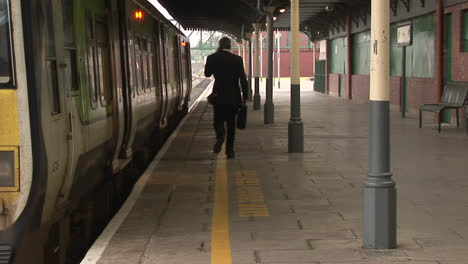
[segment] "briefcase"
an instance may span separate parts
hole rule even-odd
[[[239,109],[237,117],[237,128],[240,129],[244,129],[246,128],[247,118],[247,107],[248,106],[244,105],[239,108]]]
[[[217,94],[214,92],[212,92],[207,98],[209,104],[214,105],[216,104]]]

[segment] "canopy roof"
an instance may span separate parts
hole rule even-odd
[[[253,32],[253,23],[265,23],[265,14],[261,7],[265,6],[274,6],[275,10],[274,15],[278,17],[274,25],[274,29],[290,30],[290,0],[158,0],[186,29],[214,31],[220,31],[231,35],[238,40],[245,38],[244,33]],[[328,34],[328,30],[331,24],[345,25],[346,16],[356,12],[361,12],[370,8],[370,0],[300,0],[300,30],[308,34],[311,39],[324,39]],[[282,8],[286,9],[286,13],[279,13]]]

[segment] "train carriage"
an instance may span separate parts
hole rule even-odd
[[[142,170],[186,113],[191,90],[190,46],[186,37],[145,0],[0,0],[0,263],[77,263],[125,198]]]

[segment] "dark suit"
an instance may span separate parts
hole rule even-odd
[[[234,153],[235,125],[235,119],[238,109],[247,98],[248,92],[248,83],[244,69],[242,58],[227,51],[222,50],[208,56],[205,68],[205,76],[209,77],[214,74],[215,80],[213,90],[216,94],[216,103],[214,106],[214,126],[216,133],[217,140],[224,140],[225,132],[224,124],[226,121],[228,129],[226,145],[226,153]]]

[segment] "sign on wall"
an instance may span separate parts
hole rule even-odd
[[[406,23],[399,24],[397,27],[397,45],[400,46],[408,46],[412,44],[412,26],[411,22],[404,22]]]

